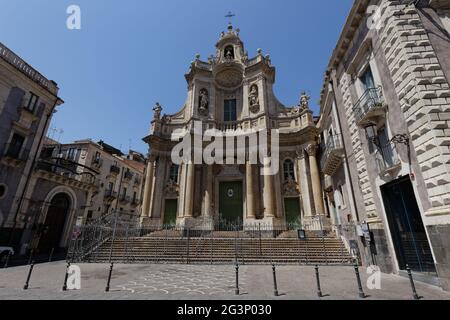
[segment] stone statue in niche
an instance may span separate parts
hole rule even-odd
[[[225,53],[224,55],[226,60],[233,60],[234,58],[234,50],[232,46],[229,46],[225,48]]]
[[[253,113],[257,113],[259,110],[259,97],[258,86],[255,84],[254,84],[250,87],[249,98],[249,107],[251,112]]]
[[[199,95],[199,109],[200,113],[204,114],[207,113],[209,106],[209,102],[208,91],[205,89],[201,89]]]
[[[283,187],[283,191],[284,195],[291,196],[296,196],[299,194],[299,190],[298,185],[295,180],[292,179],[292,177],[288,177],[286,181],[284,182]]]

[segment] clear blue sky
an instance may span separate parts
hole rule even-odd
[[[60,96],[66,101],[54,117],[51,126],[65,130],[60,140],[66,142],[84,138],[101,139],[126,151],[131,142],[131,147],[142,152],[148,151],[141,139],[148,133],[154,102],[159,101],[164,107],[163,113],[169,114],[178,111],[185,102],[187,87],[184,75],[197,52],[204,59],[215,52],[215,45],[221,31],[225,31],[228,22],[224,15],[230,10],[237,14],[233,21],[234,26],[241,28],[241,36],[251,57],[255,56],[257,48],[262,48],[264,54],[270,54],[277,71],[275,92],[280,101],[288,106],[297,103],[301,90],[306,90],[311,93],[315,112],[325,69],[351,6],[353,0],[281,0],[277,1],[251,0],[86,0],[0,0],[0,41],[18,54],[47,77],[56,81],[60,88]],[[66,8],[72,4],[80,5],[82,12],[82,30],[67,30],[66,25]]]

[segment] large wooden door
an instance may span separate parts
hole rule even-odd
[[[382,194],[391,233],[400,269],[405,270],[407,263],[413,271],[435,273],[435,266],[425,229],[416,200],[412,184],[408,176],[393,182],[392,182],[381,187]]]
[[[46,217],[43,228],[39,231],[41,231],[38,248],[40,252],[50,252],[52,248],[58,249],[60,246],[60,242],[63,235],[64,228],[67,217],[70,207],[70,200],[66,194],[61,193],[56,195],[51,201],[51,203],[48,209]]]
[[[301,215],[300,214],[300,207],[299,198],[285,198],[284,203],[285,201],[285,212],[286,222],[290,224],[300,224]]]
[[[178,206],[178,202],[177,199],[166,199],[165,201],[164,220],[164,224],[167,225],[175,225],[176,223]]]
[[[221,182],[219,188],[219,211],[221,219],[227,223],[242,223],[243,219],[243,191],[242,182],[238,181],[239,182]]]

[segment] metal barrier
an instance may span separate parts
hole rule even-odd
[[[72,262],[163,263],[200,264],[263,264],[267,263],[313,265],[350,265],[353,259],[343,242],[325,224],[322,217],[312,218],[300,224],[286,224],[272,225],[261,223],[246,224],[242,223],[205,223],[190,227],[183,225],[141,225],[136,221],[121,221],[109,215],[108,219],[99,220],[79,228],[69,247],[67,259]]]

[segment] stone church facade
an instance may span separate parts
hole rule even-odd
[[[235,29],[230,25],[227,31],[222,33],[216,45],[216,54],[209,57],[207,62],[201,61],[198,54],[185,77],[188,84],[188,92],[186,102],[178,113],[171,115],[161,115],[162,108],[158,103],[154,109],[154,118],[151,123],[150,134],[144,138],[150,149],[142,207],[142,223],[147,224],[176,224],[188,227],[206,223],[211,226],[219,222],[252,224],[263,223],[274,226],[300,222],[326,215],[317,159],[318,145],[318,130],[309,106],[309,97],[303,93],[298,106],[286,107],[274,96],[275,69],[269,55],[263,55],[260,48],[254,58],[249,57],[239,36],[239,29]],[[172,151],[179,142],[173,140],[171,135],[178,130],[186,130],[194,139],[209,130],[245,139],[248,147],[243,157],[236,157],[234,164],[217,162],[210,165],[188,161],[177,164],[172,162]],[[277,130],[279,141],[278,150],[268,150],[279,155],[279,170],[274,174],[261,174],[262,164],[250,161],[256,151],[247,134],[250,130],[267,133],[270,139],[272,130]],[[196,123],[201,123],[200,130],[196,130]],[[203,148],[207,148],[209,143],[203,141]]]

